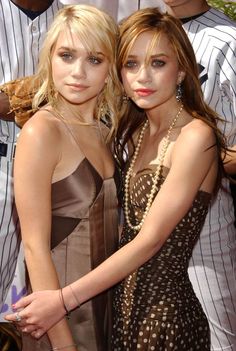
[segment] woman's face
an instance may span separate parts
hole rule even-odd
[[[158,39],[152,50],[150,52],[150,46],[154,35],[151,31],[140,34],[131,49],[121,71],[122,79],[126,93],[136,104],[136,105],[145,110],[150,110],[171,101],[176,101],[176,87],[183,79],[185,73],[180,71],[176,55],[166,35],[162,34]]]
[[[52,75],[55,88],[66,100],[73,104],[82,105],[88,105],[95,107],[98,95],[103,90],[108,73],[110,64],[102,49],[99,46],[95,48],[95,52],[92,53],[85,47],[76,34],[68,30],[60,33],[52,55]]]

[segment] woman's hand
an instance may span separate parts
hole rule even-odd
[[[22,332],[29,333],[35,338],[39,338],[47,331],[64,317],[66,312],[62,303],[60,294],[60,290],[47,290],[45,291],[38,291],[31,294],[23,298],[13,305],[13,307],[16,312],[5,316],[5,320],[15,322]]]

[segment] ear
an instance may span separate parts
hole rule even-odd
[[[186,72],[181,70],[180,72],[179,70],[177,81],[177,85],[182,83],[184,81],[186,74]]]

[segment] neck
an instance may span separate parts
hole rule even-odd
[[[146,114],[149,122],[149,126],[150,136],[153,136],[157,134],[161,133],[169,128],[171,122],[180,109],[182,104],[181,103],[177,101],[172,104],[170,109],[170,104],[168,109],[167,110],[165,106],[159,106],[159,108],[151,111],[146,111]]]
[[[51,4],[54,1],[52,0],[47,0],[49,1],[43,0],[39,0],[35,1],[29,0],[11,0],[13,3],[21,7],[26,10],[37,11],[43,11],[47,9]]]
[[[88,106],[86,105],[85,107],[72,104],[66,101],[65,100],[62,96],[59,96],[56,103],[53,107],[64,119],[69,121],[72,122],[80,122],[91,125],[95,123],[96,121],[94,117],[94,106]]]
[[[210,7],[205,0],[193,0],[191,1],[186,1],[186,3],[179,5],[166,5],[168,13],[178,18],[185,18],[198,15],[209,10],[211,8]]]

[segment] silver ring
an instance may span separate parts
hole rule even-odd
[[[21,322],[22,318],[19,314],[19,312],[16,312],[15,315],[16,322]]]

